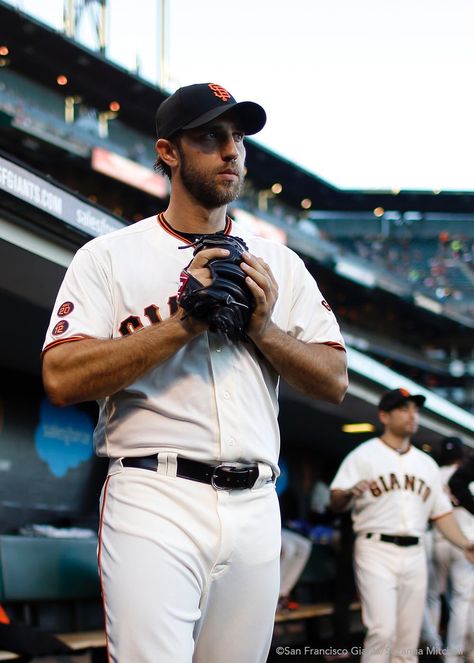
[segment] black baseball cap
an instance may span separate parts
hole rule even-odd
[[[426,398],[421,395],[412,395],[410,392],[403,388],[399,388],[394,390],[388,391],[383,394],[378,405],[378,409],[382,411],[388,412],[403,405],[407,402],[412,401],[416,403],[420,408],[424,405]]]
[[[201,83],[182,87],[160,104],[155,117],[157,134],[158,138],[169,138],[179,130],[196,128],[218,117],[231,109],[237,113],[242,123],[241,127],[245,134],[251,135],[260,131],[266,123],[266,112],[259,104],[249,101],[237,102],[233,96],[222,86],[212,83]]]
[[[453,460],[459,460],[463,458],[464,452],[463,441],[458,437],[452,436],[450,437],[446,437],[441,440],[441,455],[442,459],[446,462],[450,462]]]

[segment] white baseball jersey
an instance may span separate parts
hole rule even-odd
[[[406,453],[401,454],[387,445],[379,438],[373,438],[360,445],[345,458],[331,484],[331,489],[348,490],[360,481],[365,479],[371,483],[370,490],[365,491],[361,497],[355,498],[352,516],[354,531],[359,534],[372,532],[378,533],[420,536],[424,534],[428,519],[435,519],[452,511],[451,504],[444,490],[440,471],[435,461],[422,451],[411,445]]]
[[[279,450],[278,411],[278,375],[252,343],[232,343],[222,334],[204,333],[187,344],[169,359],[148,372],[127,388],[101,401],[99,420],[95,433],[95,447],[99,455],[112,457],[142,456],[160,452],[176,452],[194,460],[257,461],[270,464],[276,473]],[[44,352],[59,343],[70,342],[86,338],[117,339],[169,317],[175,311],[180,272],[193,257],[190,242],[169,226],[161,214],[91,241],[77,252],[67,272],[58,294],[44,346]],[[343,340],[334,315],[302,261],[294,252],[277,242],[251,235],[228,219],[225,232],[243,237],[253,255],[263,257],[270,267],[281,289],[272,318],[279,327],[297,339],[309,343],[323,343],[344,350]]]
[[[462,531],[467,538],[474,540],[474,515],[462,507],[456,507],[453,509],[453,513]],[[455,464],[451,465],[443,466],[440,469],[443,485],[448,496],[451,500],[451,495],[449,490],[448,483],[451,477],[458,468]],[[436,531],[434,536],[438,540],[443,538],[440,532]],[[469,485],[469,489],[474,495],[474,481]]]

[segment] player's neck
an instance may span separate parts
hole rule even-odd
[[[389,431],[385,431],[380,437],[381,441],[394,450],[401,454],[406,453],[410,448],[410,437],[402,437],[395,435]]]
[[[171,195],[169,204],[167,209],[164,213],[166,220],[174,229],[186,233],[212,233],[224,230],[226,223],[226,215],[227,207],[225,206],[210,210],[198,205],[187,197],[179,197]]]

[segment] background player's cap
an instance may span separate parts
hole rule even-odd
[[[242,123],[241,128],[245,134],[251,135],[260,131],[266,123],[266,114],[263,108],[258,104],[250,101],[238,102],[226,89],[219,85],[211,83],[203,83],[182,87],[160,104],[155,117],[157,134],[158,138],[169,138],[179,130],[196,128],[218,117],[231,109],[237,113]]]
[[[421,395],[413,395],[404,388],[399,388],[397,389],[385,392],[382,396],[379,403],[378,409],[387,412],[399,407],[409,401],[414,401],[420,408],[424,405],[426,398]]]
[[[459,437],[453,437],[446,437],[441,440],[440,449],[440,462],[442,465],[449,464],[455,461],[462,459],[464,454],[464,449],[462,441]]]

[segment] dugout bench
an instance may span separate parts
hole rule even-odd
[[[100,595],[100,587],[97,564],[97,540],[93,537],[85,539],[74,539],[3,535],[0,538],[0,602],[12,619],[57,635],[60,639],[75,651],[105,647],[105,635],[103,627],[103,612]],[[13,660],[21,657],[13,653],[0,651],[0,661]]]

